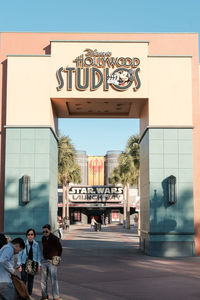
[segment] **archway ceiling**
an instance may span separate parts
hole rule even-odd
[[[140,118],[140,115],[142,108],[147,100],[148,99],[124,99],[104,98],[106,99],[98,98],[53,98],[51,99],[54,111],[58,118]]]

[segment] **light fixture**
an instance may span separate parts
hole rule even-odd
[[[168,200],[169,204],[175,204],[177,200],[176,189],[176,177],[172,175],[168,177]]]
[[[22,177],[22,203],[26,203],[30,202],[30,176],[26,175],[25,175],[23,176]]]

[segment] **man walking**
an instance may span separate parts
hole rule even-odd
[[[15,274],[14,265],[14,254],[18,254],[19,252],[25,248],[25,244],[22,238],[17,238],[12,241],[12,242],[5,245],[0,249],[0,299],[5,300],[14,300],[15,298],[15,289],[11,279],[11,274]]]
[[[47,299],[48,299],[48,285],[47,287],[48,280],[48,276],[49,274],[52,286],[53,299],[55,300],[59,300],[59,292],[57,276],[57,266],[55,262],[56,258],[60,259],[62,252],[62,247],[59,238],[52,234],[51,231],[51,225],[47,224],[43,226],[43,235],[42,239],[43,251],[43,258],[41,266],[41,278],[42,300]]]

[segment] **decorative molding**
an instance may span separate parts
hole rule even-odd
[[[146,57],[153,58],[166,58],[164,57],[169,58],[173,57],[178,58],[191,58],[194,56],[190,55],[149,55]]]
[[[22,54],[24,55],[16,54],[8,54],[7,57],[50,57],[52,56],[48,54],[46,55],[36,55]]]
[[[148,43],[149,45],[149,41],[145,40],[129,40],[131,41],[127,40],[50,40],[50,43],[57,42],[63,42],[78,43],[76,42],[81,43]]]

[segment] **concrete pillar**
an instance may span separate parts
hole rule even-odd
[[[192,142],[192,128],[149,128],[143,136],[140,144],[141,148],[141,165],[140,169],[141,173],[141,230],[141,247],[145,253],[154,256],[194,256],[194,228],[193,205],[193,165]],[[177,203],[173,204],[169,204],[168,200],[167,183],[167,177],[173,174],[176,178]]]
[[[6,127],[6,150],[5,183],[5,205],[4,232],[12,236],[12,237],[22,235],[25,233],[28,228],[34,228],[37,233],[42,231],[42,226],[47,223],[51,224],[54,230],[57,226],[57,173],[58,153],[57,140],[53,132],[50,128],[24,128]],[[30,203],[22,203],[22,199],[21,180],[24,175],[30,176]]]

